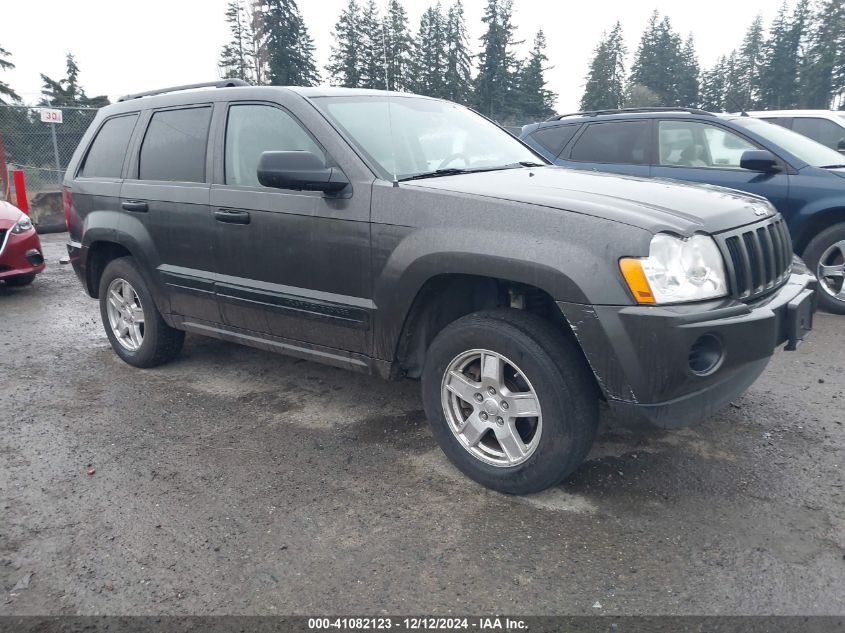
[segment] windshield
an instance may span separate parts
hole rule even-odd
[[[445,101],[391,94],[388,113],[388,100],[382,96],[323,97],[313,99],[314,103],[339,127],[384,179],[407,178],[442,170],[477,170],[517,166],[521,163],[545,164],[545,162],[510,134],[479,115],[462,106]]]
[[[809,138],[775,124],[771,124],[761,120],[752,118],[739,118],[732,121],[746,128],[787,151],[806,163],[816,167],[824,167],[844,164],[845,157],[836,151]]]

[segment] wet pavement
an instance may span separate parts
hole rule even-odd
[[[845,614],[845,318],[819,313],[812,337],[795,353],[778,352],[763,377],[728,409],[696,428],[673,432],[629,429],[619,420],[605,419],[590,458],[560,487],[522,499],[491,492],[464,478],[442,457],[425,422],[416,382],[393,383],[191,335],[181,358],[168,366],[142,371],[122,363],[109,349],[96,303],[84,294],[70,267],[58,264],[66,235],[43,236],[49,269],[29,288],[0,290],[0,614],[382,614],[595,614]]]

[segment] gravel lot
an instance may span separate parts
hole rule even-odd
[[[628,429],[617,420],[605,419],[590,459],[560,488],[520,499],[490,492],[462,477],[442,456],[426,427],[416,382],[391,383],[208,339],[189,337],[181,360],[154,370],[131,369],[112,354],[100,324],[97,303],[86,297],[71,269],[58,263],[66,235],[43,237],[49,268],[30,288],[0,290],[0,614],[377,614],[382,613],[491,614],[845,614],[845,412],[845,318],[819,313],[812,337],[795,353],[778,352],[764,376],[726,411],[698,427],[677,432]]]

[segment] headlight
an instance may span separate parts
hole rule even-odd
[[[17,234],[25,232],[33,228],[33,225],[29,217],[22,213],[21,212],[21,216],[14,226],[12,227],[11,231],[13,234]]]
[[[649,256],[645,258],[624,258],[620,260],[620,269],[638,304],[661,304],[697,301],[725,296],[728,292],[723,258],[714,240],[708,235],[695,235],[686,240],[666,233],[653,236],[650,246]]]

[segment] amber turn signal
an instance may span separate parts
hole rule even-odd
[[[642,267],[641,260],[634,258],[624,258],[619,261],[620,270],[631,292],[638,303],[643,304],[655,304],[655,299]]]

